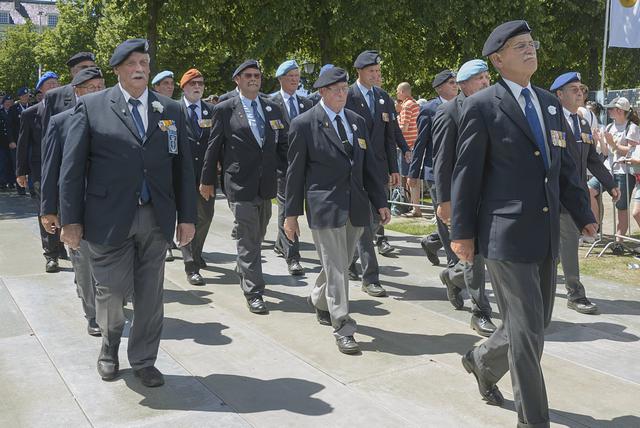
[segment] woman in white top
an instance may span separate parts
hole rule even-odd
[[[625,235],[628,229],[628,205],[632,190],[635,185],[635,176],[629,173],[629,167],[625,161],[632,153],[636,145],[640,144],[640,129],[638,125],[638,117],[632,109],[628,100],[623,97],[618,97],[606,105],[608,115],[614,121],[605,128],[604,137],[609,153],[602,153],[608,156],[607,163],[620,190],[620,199],[616,202],[617,214],[617,235]],[[589,182],[590,192],[598,191],[598,185],[597,180],[591,179]],[[614,253],[622,253],[625,249],[619,244],[613,247]],[[620,237],[615,240],[621,243]]]

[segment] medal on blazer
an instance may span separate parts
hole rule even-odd
[[[275,130],[284,129],[284,125],[281,120],[277,119],[273,120],[270,120],[269,122],[272,129]]]
[[[389,113],[387,112],[382,112],[382,120],[385,122],[389,122]]]
[[[197,121],[200,128],[208,128],[212,127],[212,119],[201,119]]]
[[[178,154],[177,129],[176,124],[175,126],[175,121],[171,120],[162,120],[158,122],[160,130],[167,133],[168,143],[168,152],[171,154]]]
[[[364,150],[366,150],[367,147],[366,140],[362,138],[358,138],[358,145]]]
[[[584,143],[589,144],[593,144],[594,141],[593,140],[592,134],[586,133],[581,133],[581,138]]]
[[[566,133],[564,132],[559,131],[555,130],[551,130],[550,132],[552,141],[552,144],[557,147],[566,148]]]

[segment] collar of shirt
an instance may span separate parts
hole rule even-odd
[[[251,106],[252,101],[255,101],[249,99],[245,97],[241,94],[239,93],[238,95],[245,109],[249,109],[252,113],[253,112],[253,108]],[[257,107],[258,113],[262,116],[263,120],[265,117],[259,96],[258,96],[254,99],[257,103]]]
[[[509,89],[517,101],[521,108],[524,113],[526,103],[521,93],[524,87],[516,83],[505,78],[502,79],[507,85]],[[534,105],[539,103],[537,96],[531,85],[530,81],[526,87],[528,88],[532,98]]]
[[[247,120],[251,130],[256,140],[262,148],[263,143],[262,139],[261,139],[256,118],[255,118],[253,109],[251,105],[253,100],[248,99],[241,94],[238,94],[239,98],[243,106],[243,108],[247,117]],[[259,97],[256,97],[257,107],[258,114],[262,116],[264,121],[264,114]],[[265,132],[268,125],[265,119]]]
[[[570,126],[571,130],[575,132],[575,131],[573,128],[573,121],[571,117],[571,113],[572,114],[569,110],[564,107],[563,108],[563,112],[566,119]],[[578,114],[578,121],[580,122],[582,119]]]
[[[325,105],[324,101],[321,98],[320,104],[328,116],[331,123],[339,139],[339,135],[336,120],[335,121],[336,116],[340,116],[348,138],[349,142],[353,145],[353,134],[351,126],[347,120],[344,110],[344,108],[338,113],[336,113]]]
[[[200,121],[202,118],[202,114],[200,102],[192,103],[186,99],[187,98],[183,96],[183,101],[189,112],[189,116],[191,114],[190,111],[190,106],[192,105],[196,105],[196,107],[195,111],[198,118]]]
[[[373,86],[369,89],[368,89],[363,85],[361,84],[359,80],[357,80],[356,83],[363,96],[363,97],[367,103],[368,106],[369,104],[369,98],[367,95],[367,94],[369,90],[373,91],[374,97],[374,101],[375,99],[375,91]]]
[[[138,106],[138,110],[141,116],[144,125],[145,131],[148,127],[148,90],[149,89],[145,88],[144,93],[137,99],[142,103]],[[125,102],[131,112],[133,106],[128,103],[129,99],[133,97],[122,87],[120,83],[117,83],[124,97]]]
[[[295,93],[292,95],[290,95],[284,91],[285,90],[280,89],[280,93],[287,110],[287,111],[290,115],[290,111],[289,98],[293,97],[294,101],[299,114],[299,110],[298,101]]]

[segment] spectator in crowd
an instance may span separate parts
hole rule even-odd
[[[420,110],[420,105],[413,99],[411,85],[407,82],[401,82],[397,88],[397,99],[400,103],[398,122],[405,140],[410,149],[412,150],[418,135],[417,120]],[[420,203],[420,182],[416,180],[411,182],[409,188],[411,197],[410,202],[415,205],[410,213],[412,217],[421,217],[422,213],[419,207],[415,206]],[[398,158],[400,173],[404,183],[409,175],[409,169],[410,161],[407,161],[405,155],[399,152]]]

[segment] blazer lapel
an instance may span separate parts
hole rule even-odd
[[[276,103],[282,112],[283,120],[285,121],[287,125],[290,125],[290,119],[287,108],[286,107],[282,96],[279,91],[272,99],[273,102]]]
[[[342,142],[334,128],[332,123],[330,123],[329,117],[320,104],[317,104],[316,106],[317,110],[318,108],[316,116],[320,127],[325,135],[329,140],[332,143],[337,147],[338,151],[344,155],[348,160],[348,156],[344,149]]]
[[[365,119],[365,120],[372,121],[373,117],[367,103],[362,94],[356,82],[352,86],[352,92],[356,106],[360,108],[360,112],[357,113],[361,114]]]
[[[131,116],[130,111],[128,107],[125,102],[124,97],[121,91],[117,85],[111,88],[110,96],[111,102],[111,108],[115,114],[123,123],[129,130],[136,139],[141,143],[143,141],[140,137],[136,127]]]
[[[161,119],[161,113],[156,110],[153,105],[154,102],[160,102],[152,91],[148,91],[148,109],[147,113],[148,117],[148,122],[146,135],[143,144],[147,142],[158,128],[158,124]]]
[[[505,84],[501,82],[498,83],[496,97],[501,100],[499,104],[500,109],[520,128],[529,139],[531,143],[535,145],[535,140],[529,125],[523,112],[515,97],[508,88],[504,86]]]
[[[233,97],[233,112],[232,114],[239,123],[242,134],[243,140],[250,141],[254,143],[257,148],[261,149],[260,145],[256,139],[252,131],[245,113],[244,108],[241,101],[240,96]]]
[[[537,97],[540,104],[541,110],[546,131],[546,137],[547,147],[549,152],[550,160],[553,161],[554,154],[554,150],[552,150],[551,141],[552,143],[551,134],[551,126],[549,108],[551,104],[545,95],[537,87],[533,87]],[[562,109],[558,109],[553,106],[556,111],[555,116],[561,115],[563,120],[565,120]],[[562,127],[561,129],[554,129],[558,131],[562,131]]]
[[[204,102],[200,101],[200,108],[202,119],[205,120],[209,119],[210,120],[212,116],[212,112],[209,108]],[[210,135],[211,127],[207,127],[205,128],[201,128],[202,130],[202,134],[200,138],[204,140],[204,141],[208,141],[209,135]]]

